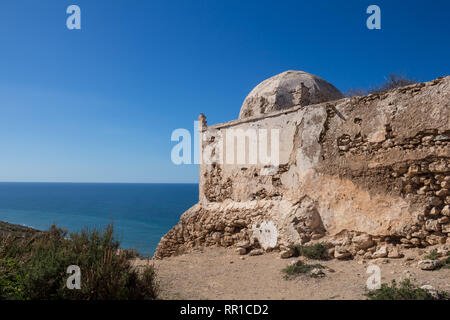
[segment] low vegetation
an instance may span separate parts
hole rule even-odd
[[[158,287],[154,268],[150,266],[140,273],[133,269],[129,259],[137,254],[126,250],[119,250],[119,241],[115,239],[113,226],[111,225],[102,231],[97,229],[91,230],[86,229],[78,233],[73,233],[68,236],[66,231],[54,226],[45,232],[25,234],[10,233],[1,235],[0,240],[0,299],[26,300],[45,299],[109,300],[124,299],[156,299],[158,292]],[[77,265],[81,271],[81,289],[68,289],[66,285],[67,280],[70,276],[67,272],[67,268],[72,265]]]
[[[382,284],[380,289],[370,291],[365,295],[371,300],[445,300],[449,298],[448,293],[444,292],[439,292],[434,295],[428,291],[419,287],[411,282],[409,279],[404,279],[398,286],[395,280],[392,281],[391,285],[386,284]]]
[[[450,269],[450,255],[445,258],[441,260],[439,266],[437,266],[435,270],[444,269]],[[440,256],[437,250],[435,249],[434,249],[428,253],[428,254],[424,256],[424,259],[431,260],[439,260]]]
[[[288,280],[289,279],[298,275],[310,273],[313,269],[325,269],[326,267],[320,264],[308,264],[301,261],[296,262],[298,263],[292,264],[283,269],[282,272],[285,273],[284,279]]]
[[[425,259],[430,260],[437,260],[439,259],[439,255],[436,249],[433,249],[431,252],[424,256]]]
[[[327,252],[327,248],[326,244],[322,243],[315,243],[317,244],[309,245],[296,245],[295,248],[296,253],[294,254],[297,256],[303,256],[310,259],[319,260],[328,260],[329,256]]]
[[[439,265],[433,270],[447,269],[450,269],[450,256],[447,257],[439,261]],[[437,258],[436,260],[438,260]]]
[[[8,223],[6,222],[0,221],[0,236],[3,236],[9,234],[13,234],[16,236],[20,236],[24,237],[26,236],[30,236],[37,233],[40,233],[41,231],[36,230],[32,228],[27,227]]]
[[[440,265],[439,268],[442,269],[442,268],[446,269],[450,269],[450,257],[449,255],[446,259],[442,260]]]
[[[417,81],[409,78],[401,74],[390,74],[387,78],[384,83],[377,87],[369,89],[355,89],[349,90],[345,93],[345,97],[364,96],[370,94],[374,94],[381,93],[397,88],[417,83]]]

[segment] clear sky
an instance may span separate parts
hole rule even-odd
[[[0,181],[149,182],[198,182],[197,166],[175,166],[170,159],[170,152],[175,143],[170,141],[171,132],[178,127],[193,130],[193,122],[201,111],[205,113],[210,124],[236,119],[242,102],[251,89],[264,79],[289,69],[306,71],[326,79],[342,91],[379,85],[390,72],[404,73],[420,81],[425,81],[450,74],[450,1],[351,0],[339,1],[189,0],[170,1],[118,0],[2,0],[0,4]],[[75,3],[81,8],[82,30],[68,30],[66,26],[66,7]],[[366,9],[371,3],[381,7],[382,30],[368,30],[366,26]]]

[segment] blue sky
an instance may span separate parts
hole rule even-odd
[[[193,130],[193,122],[201,111],[206,114],[209,124],[236,119],[241,105],[248,92],[262,80],[288,69],[301,70],[315,74],[329,81],[342,91],[354,88],[366,88],[380,83],[391,72],[404,73],[420,81],[427,81],[450,73],[450,1],[369,1],[357,0],[335,1],[223,1],[53,0],[3,0],[0,8],[0,181],[105,182],[198,182],[197,166],[176,166],[171,163],[170,152],[175,143],[170,141],[171,132],[178,127]],[[82,10],[82,30],[67,30],[66,25],[66,7],[76,3]],[[365,9],[372,4],[381,6],[382,30],[367,30]]]

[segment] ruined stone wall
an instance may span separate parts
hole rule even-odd
[[[256,248],[281,250],[283,256],[289,256],[293,244],[320,241],[328,243],[331,254],[338,258],[360,255],[370,258],[389,256],[396,257],[402,249],[414,246],[429,246],[449,242],[450,221],[450,76],[378,94],[351,98],[309,106],[300,106],[267,115],[239,120],[204,128],[202,134],[204,152],[220,153],[224,151],[224,131],[229,128],[252,129],[280,129],[280,165],[276,167],[258,164],[250,165],[235,165],[216,163],[200,165],[200,202],[183,214],[179,223],[162,238],[154,257],[159,258],[183,252],[197,246],[236,246],[241,254]]]

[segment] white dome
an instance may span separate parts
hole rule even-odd
[[[262,82],[255,87],[246,98],[240,110],[239,119],[265,114],[280,110],[287,109],[299,105],[304,106],[340,99],[344,97],[342,93],[330,83],[320,78],[305,72],[289,70],[274,76]]]

